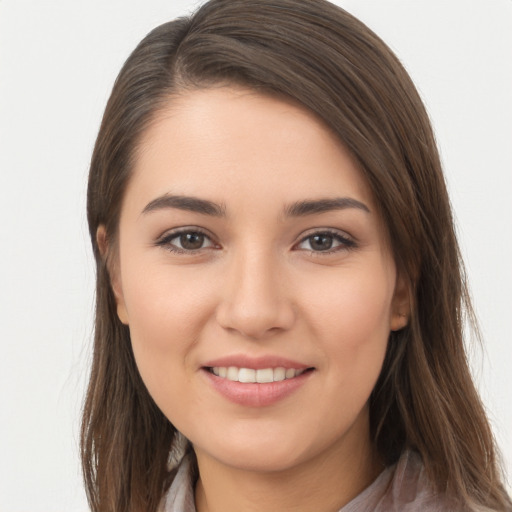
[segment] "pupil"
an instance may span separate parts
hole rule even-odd
[[[187,233],[180,236],[180,240],[181,246],[185,249],[193,250],[195,249],[199,249],[202,247],[204,240],[204,235],[197,233]]]
[[[332,236],[326,235],[315,235],[314,237],[313,235],[311,242],[310,241],[311,247],[315,250],[327,250],[331,248],[332,246],[333,240]]]

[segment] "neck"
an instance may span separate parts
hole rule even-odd
[[[195,495],[197,512],[219,512],[229,510],[244,512],[271,510],[302,512],[336,512],[363,491],[378,475],[384,468],[372,447],[368,436],[359,442],[347,432],[346,441],[301,463],[296,464],[292,467],[275,471],[261,471],[249,470],[225,464],[196,448],[200,476],[196,486]]]

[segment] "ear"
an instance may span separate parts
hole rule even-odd
[[[397,331],[405,327],[408,323],[411,311],[410,289],[407,280],[401,275],[397,273],[394,296],[392,302],[390,322],[390,331]]]
[[[128,316],[123,294],[118,262],[112,260],[111,248],[109,246],[105,226],[101,224],[96,231],[96,241],[102,258],[106,265],[110,280],[111,287],[114,294],[117,306],[117,314],[120,320],[123,324],[128,325]]]

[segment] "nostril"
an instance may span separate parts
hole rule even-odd
[[[233,332],[237,332],[247,338],[255,340],[269,337],[291,328],[294,323],[295,314],[290,305],[283,301],[279,303],[271,303],[257,302],[253,300],[249,301],[235,300],[221,304],[217,311],[217,321],[222,328]]]

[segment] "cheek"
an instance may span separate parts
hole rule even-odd
[[[326,357],[326,364],[337,369],[341,378],[345,377],[353,382],[366,382],[378,376],[386,350],[390,331],[390,322],[392,298],[394,289],[394,274],[378,263],[364,268],[347,268],[315,288],[315,292],[309,294],[308,312],[309,324],[314,331],[312,336],[321,341]]]
[[[355,272],[347,274],[342,280],[333,280],[324,287],[324,300],[320,298],[310,310],[313,316],[310,324],[315,331],[313,335],[321,345],[324,355],[321,369],[325,379],[323,389],[326,397],[330,397],[324,408],[323,417],[325,422],[340,425],[341,430],[346,429],[359,417],[373,390],[382,368],[389,337],[389,315],[392,292],[387,277]]]
[[[123,293],[129,318],[130,327],[144,343],[153,344],[155,349],[166,350],[171,345],[170,341],[175,339],[178,344],[182,341],[186,343],[188,337],[194,334],[208,318],[208,312],[212,309],[214,301],[211,286],[201,278],[200,272],[186,268],[176,268],[169,265],[148,265],[131,268],[126,264],[126,271],[123,277]]]
[[[197,274],[193,275],[186,269],[174,269],[170,267],[155,266],[156,270],[147,265],[142,273],[139,268],[136,272],[126,264],[126,278],[123,282],[123,293],[128,314],[130,333],[136,363],[142,378],[154,399],[158,402],[159,395],[164,391],[169,392],[178,386],[177,382],[180,375],[188,374],[188,370],[193,368],[193,353],[205,324],[211,316],[214,302],[211,287],[206,287]]]

